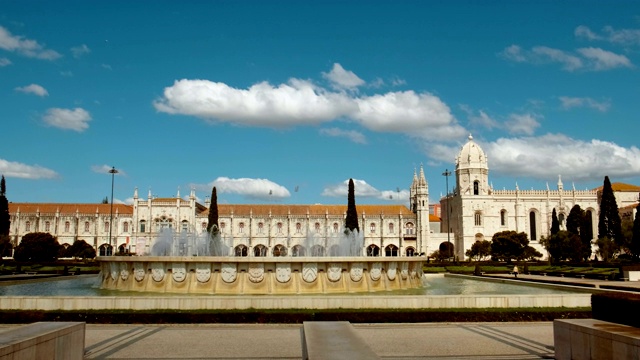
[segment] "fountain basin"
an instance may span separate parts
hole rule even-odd
[[[422,287],[422,268],[424,259],[416,257],[222,257],[172,256],[142,256],[138,257],[111,256],[98,258],[101,268],[101,289],[141,292],[241,295],[250,294],[315,294],[338,293],[371,292],[415,288]]]

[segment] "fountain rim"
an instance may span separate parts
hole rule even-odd
[[[321,263],[334,262],[364,262],[368,263],[375,262],[423,262],[427,259],[424,257],[368,257],[356,256],[314,257],[244,257],[222,256],[99,256],[96,261],[103,262],[178,262],[201,263],[310,263],[317,262]]]

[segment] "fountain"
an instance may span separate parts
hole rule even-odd
[[[370,292],[417,288],[422,286],[422,268],[424,259],[420,257],[363,257],[363,240],[361,235],[349,231],[325,238],[309,237],[287,256],[272,257],[260,256],[251,257],[233,256],[233,243],[227,244],[219,235],[209,238],[208,233],[198,236],[190,236],[185,233],[175,234],[171,231],[165,231],[155,240],[150,256],[111,256],[98,258],[101,264],[101,288],[112,290],[193,294],[214,294],[235,295],[258,294],[270,295],[293,294],[320,294]]]

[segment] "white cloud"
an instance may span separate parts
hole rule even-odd
[[[72,47],[71,50],[72,53],[74,58],[79,58],[86,54],[90,53],[91,51],[87,45],[86,44],[82,44],[82,45],[76,47]]]
[[[367,143],[366,137],[361,133],[357,131],[351,130],[344,130],[337,128],[325,128],[319,130],[320,134],[328,136],[337,137],[344,137],[355,143],[363,144]]]
[[[79,132],[86,130],[89,126],[88,123],[91,119],[91,115],[85,110],[81,108],[70,109],[54,108],[49,108],[43,118],[43,119],[48,125],[63,129],[67,129]]]
[[[581,97],[569,97],[563,96],[559,97],[563,108],[567,110],[576,107],[586,107],[598,110],[598,111],[605,112],[609,109],[611,105],[610,101],[597,101],[591,98],[587,97],[579,98]]]
[[[36,84],[31,84],[29,85],[15,88],[15,90],[21,92],[29,94],[32,94],[43,97],[49,95],[47,90],[41,86]]]
[[[589,27],[582,25],[576,28],[574,32],[575,36],[584,38],[591,41],[600,40],[606,41],[614,44],[627,45],[640,45],[640,29],[623,29],[617,30],[610,26],[606,26],[602,29],[602,33],[600,34],[591,31]]]
[[[543,62],[545,61],[558,62],[563,64],[563,69],[568,71],[572,71],[583,67],[583,63],[581,59],[564,51],[543,46],[537,46],[532,49],[532,53],[540,57]]]
[[[624,148],[614,143],[595,139],[588,141],[577,140],[560,134],[548,134],[538,137],[502,138],[488,144],[480,144],[487,153],[491,163],[489,165],[492,171],[516,177],[531,177],[539,179],[552,179],[561,174],[568,179],[581,180],[601,180],[604,175],[619,177],[637,176],[640,171],[640,150],[636,147]]]
[[[354,192],[356,197],[367,198],[374,198],[380,200],[392,201],[400,203],[407,202],[409,198],[409,191],[405,189],[387,190],[380,191],[363,180],[353,179],[354,185]],[[322,196],[333,197],[339,197],[346,198],[348,195],[348,185],[349,181],[348,179],[341,183],[326,187],[322,192]]]
[[[360,78],[354,73],[351,71],[346,70],[338,63],[334,63],[332,70],[328,73],[322,73],[323,77],[330,81],[331,85],[334,89],[343,90],[356,90],[360,86],[364,85],[365,81]]]
[[[280,200],[291,196],[289,191],[284,187],[267,179],[261,179],[243,178],[233,179],[225,177],[219,177],[211,183],[205,186],[198,186],[198,188],[210,191],[213,186],[215,186],[218,194],[223,194],[225,193],[242,195],[251,198],[259,199],[263,200],[274,199]]]
[[[37,165],[28,165],[21,163],[9,161],[0,158],[0,173],[6,177],[29,179],[48,179],[57,178],[58,174],[53,170]]]
[[[4,67],[12,64],[12,63],[9,59],[5,58],[0,58],[0,67]]]
[[[14,36],[4,27],[0,26],[0,49],[18,53],[24,56],[47,60],[54,60],[60,58],[62,55],[53,50],[47,49],[36,41],[35,40],[27,39],[21,36]]]
[[[288,83],[274,86],[266,82],[257,83],[245,90],[233,88],[223,83],[213,82],[205,80],[190,80],[185,79],[176,81],[172,86],[165,88],[163,97],[155,101],[154,105],[158,111],[174,114],[190,115],[206,119],[245,125],[269,127],[281,127],[317,124],[347,118],[358,121],[364,127],[374,131],[403,133],[430,139],[452,139],[462,137],[466,132],[456,121],[447,105],[440,98],[428,93],[417,93],[413,91],[391,92],[384,94],[358,97],[344,92],[332,92],[317,86],[310,81],[295,79],[290,79]]]
[[[103,165],[95,165],[91,166],[91,170],[96,173],[103,174],[107,174],[111,175],[110,171],[115,167],[111,166],[105,164]],[[114,174],[117,176],[126,176],[126,174],[123,169],[117,168],[116,169],[117,173]]]
[[[525,62],[527,61],[527,57],[523,54],[523,51],[521,47],[517,45],[511,45],[503,50],[499,55],[508,60],[514,61],[517,62]]]
[[[470,124],[474,125],[478,125],[485,128],[490,129],[498,127],[498,121],[490,117],[486,112],[482,110],[478,110],[477,115],[475,112],[470,106],[463,104],[459,106],[467,115]]]
[[[507,130],[512,134],[517,134],[532,135],[535,131],[540,125],[535,116],[531,114],[527,113],[528,114],[510,114],[508,119],[505,123]]]
[[[576,50],[586,58],[592,61],[592,68],[597,71],[603,70],[607,70],[620,67],[633,67],[632,63],[626,56],[622,55],[615,54],[615,53],[598,48],[588,47],[590,48],[581,48]]]
[[[575,29],[574,34],[577,37],[582,37],[587,39],[588,40],[597,40],[601,39],[601,36],[600,36],[595,33],[591,31],[589,27],[581,25],[582,26],[579,26]]]

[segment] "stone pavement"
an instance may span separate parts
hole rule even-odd
[[[85,359],[292,359],[300,359],[302,354],[301,335],[302,325],[214,324],[172,325],[106,325],[88,324],[86,328]],[[530,323],[429,323],[407,324],[354,324],[357,333],[378,356],[384,359],[453,359],[472,360],[507,359],[552,359],[554,355],[553,344],[553,326],[551,322],[534,322]]]

